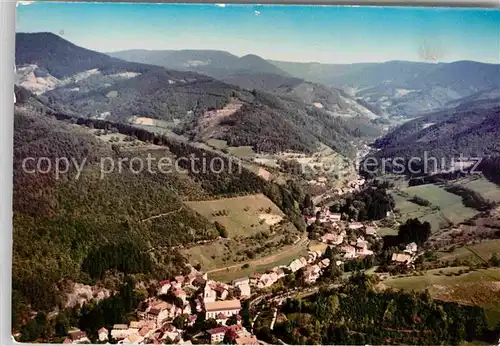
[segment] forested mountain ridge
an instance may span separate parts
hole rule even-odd
[[[295,76],[346,90],[355,98],[370,106],[376,113],[399,117],[416,116],[422,113],[438,109],[453,101],[487,89],[500,87],[500,64],[493,64],[470,61],[459,61],[448,63],[429,63],[402,61],[390,61],[382,63],[334,64],[293,63],[273,61],[275,65]]]
[[[236,145],[251,145],[256,150],[313,152],[322,142],[346,155],[353,152],[352,142],[364,136],[365,130],[372,136],[377,127],[365,122],[361,130],[356,129],[356,121],[345,122],[334,113],[328,113],[327,98],[325,104],[325,110],[315,107],[292,95],[268,94],[259,90],[247,90],[195,72],[168,70],[158,66],[127,62],[76,46],[53,34],[42,33],[38,34],[17,34],[16,61],[20,66],[20,85],[36,93],[40,101],[54,110],[74,115],[127,123],[136,116],[167,121],[175,124],[175,133],[189,135],[191,139],[198,138],[199,123],[214,111],[223,109],[234,100],[244,105],[250,113],[231,116],[220,127],[216,124],[213,132],[203,138],[225,139]],[[238,119],[250,119],[254,123],[264,124],[271,118],[276,131],[261,133],[262,126],[244,128],[239,124]],[[262,59],[255,56],[247,56],[244,60],[247,66],[259,65]],[[360,113],[370,113],[361,106],[357,105]],[[325,88],[317,87],[315,94],[323,93]],[[338,100],[327,95],[340,104],[344,100],[339,96]],[[350,100],[344,106],[351,109]],[[63,60],[59,66],[58,59]],[[265,144],[258,147],[259,142]]]
[[[16,33],[15,52],[16,65],[23,65],[30,64],[37,65],[44,68],[53,76],[59,79],[72,76],[77,73],[86,71],[97,68],[104,74],[110,74],[125,71],[129,71],[141,73],[157,68],[156,66],[135,63],[131,63],[80,47],[52,33],[46,32],[40,33]]]
[[[412,157],[420,158],[427,157],[433,157],[439,160],[444,159],[448,164],[462,155],[462,158],[480,158],[500,155],[500,144],[498,140],[500,136],[500,98],[483,100],[468,101],[455,107],[424,115],[402,125],[375,142],[375,146],[378,150],[372,155],[377,158],[399,158],[405,162]]]
[[[277,67],[273,64],[254,54],[250,54],[240,57],[224,51],[210,50],[128,50],[108,53],[109,56],[133,62],[138,62],[156,65],[171,69],[186,71],[192,71],[201,73],[218,79],[222,79],[227,76],[234,73],[263,73],[286,77],[291,77],[291,75]]]
[[[277,95],[295,97],[310,105],[316,104],[317,107],[321,107],[335,115],[354,116],[364,116],[371,119],[377,117],[372,113],[340,90],[307,81],[301,78],[295,78],[272,63],[256,55],[250,54],[239,58],[227,52],[222,51],[200,50],[160,51],[136,50],[110,53],[110,56],[133,62],[147,63],[180,70],[197,72],[205,74],[231,84],[250,90],[255,89],[273,93]]]

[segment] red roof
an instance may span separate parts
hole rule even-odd
[[[184,295],[186,294],[183,290],[179,289],[177,289],[173,291],[173,294],[176,296]]]
[[[170,284],[170,280],[163,280],[165,281],[161,281],[159,284],[159,286],[163,287],[164,286],[168,284]]]
[[[212,328],[214,329],[207,330],[207,333],[211,335],[225,333],[227,329],[227,327],[223,326],[219,326],[221,327]]]
[[[242,330],[242,326],[238,325],[232,325],[227,328],[234,330],[233,331],[237,332]]]
[[[225,291],[226,289],[225,287],[218,285],[213,289],[217,292],[221,293]]]
[[[69,335],[72,340],[75,341],[80,339],[86,337],[86,333],[83,331],[76,331],[74,332],[70,332]]]
[[[98,331],[98,334],[105,333],[106,333],[107,335],[108,331],[107,329],[103,327],[104,328],[100,328]]]
[[[144,328],[140,329],[139,334],[139,335],[143,337],[151,330],[147,327],[142,327]]]
[[[63,342],[63,344],[71,344],[72,342],[72,340],[68,338],[65,338]]]
[[[159,315],[160,311],[160,309],[155,308],[151,308],[153,309],[150,309],[148,313],[152,315],[156,315],[155,316]]]

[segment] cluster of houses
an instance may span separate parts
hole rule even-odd
[[[373,255],[373,251],[369,250],[368,248],[370,244],[363,235],[360,235],[350,241],[347,236],[347,231],[352,232],[359,231],[358,234],[363,232],[365,236],[377,239],[378,237],[376,224],[366,225],[360,222],[351,222],[347,224],[347,230],[343,227],[341,227],[341,214],[337,213],[331,213],[327,207],[317,208],[315,210],[315,216],[305,216],[306,221],[309,225],[319,220],[320,224],[325,224],[329,226],[329,231],[320,236],[318,240],[329,245],[336,246],[343,252],[345,261],[365,256]]]
[[[350,193],[353,193],[357,191],[360,191],[365,183],[365,179],[361,178],[363,177],[358,177],[358,179],[348,182],[345,187],[335,189],[335,193],[338,195],[342,195]]]
[[[234,342],[238,344],[254,344],[256,339],[241,326],[242,319],[240,315],[241,305],[240,299],[249,298],[251,294],[249,278],[235,280],[233,286],[207,279],[207,275],[193,270],[188,276],[177,276],[173,281],[167,280],[158,283],[157,295],[163,299],[155,297],[147,299],[139,304],[137,311],[137,321],[132,321],[128,324],[115,324],[109,332],[106,328],[101,328],[98,332],[99,342],[106,342],[112,338],[119,344],[160,344],[169,343],[182,344],[191,343],[183,341],[184,330],[176,328],[173,323],[174,319],[179,316],[185,316],[185,325],[189,327],[194,325],[200,314],[204,315],[205,320],[212,319],[216,320],[219,327],[205,332],[213,344],[222,341],[220,332],[224,329],[224,335],[228,330],[233,329],[235,337]],[[72,344],[91,343],[84,331],[74,331],[63,342]],[[234,321],[231,326],[227,326],[230,317]],[[239,299],[232,298],[235,294]],[[193,297],[192,293],[196,295],[193,299],[188,299]]]
[[[356,180],[353,180],[348,182],[346,181],[345,185],[346,186],[337,188],[334,190],[335,194],[341,195],[349,193],[352,193],[356,191],[359,191],[365,183],[365,179],[359,176],[358,176]],[[328,180],[326,177],[322,176],[308,181],[308,184],[315,186],[318,186],[323,187],[327,186]]]
[[[305,221],[308,226],[318,221],[321,223],[324,223],[333,222],[333,223],[341,221],[341,214],[339,213],[331,213],[327,207],[315,207],[314,214],[315,215],[305,215]]]
[[[323,252],[319,251],[309,251],[307,255],[293,260],[288,266],[275,267],[266,273],[262,274],[258,273],[254,273],[249,281],[251,285],[259,289],[270,287],[279,280],[287,275],[287,273],[295,273],[301,269],[303,269],[304,282],[309,283],[314,283],[321,275],[325,268],[329,266],[330,262],[329,259],[322,259]]]
[[[397,252],[393,253],[391,259],[393,263],[408,265],[414,262],[414,261],[418,256],[418,247],[416,243],[412,242],[413,243],[408,244],[404,250],[400,252]]]
[[[80,330],[73,330],[68,333],[68,337],[64,339],[63,344],[89,344],[91,343],[85,332]]]
[[[218,344],[225,340],[226,335],[233,335],[235,340],[228,340],[229,342],[233,342],[237,345],[259,345],[257,338],[250,333],[244,328],[240,325],[233,325],[229,326],[220,326],[206,331],[210,338],[210,344]],[[231,331],[234,333],[227,333]]]

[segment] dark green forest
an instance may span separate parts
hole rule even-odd
[[[31,310],[49,310],[63,303],[64,288],[57,286],[62,278],[92,284],[114,273],[145,274],[151,278],[164,279],[184,272],[186,260],[172,246],[218,237],[219,233],[215,226],[183,204],[183,200],[199,200],[256,193],[263,193],[276,203],[299,229],[304,230],[305,225],[294,200],[301,197],[287,185],[283,186],[268,182],[246,169],[233,164],[234,170],[220,173],[212,173],[188,162],[183,166],[187,173],[151,174],[146,171],[140,174],[133,174],[126,169],[107,174],[101,179],[97,162],[101,157],[108,156],[118,159],[132,154],[120,150],[116,151],[100,142],[79,126],[91,125],[96,129],[114,127],[121,132],[145,141],[165,146],[165,151],[155,151],[153,155],[180,157],[196,156],[201,159],[195,162],[201,166],[203,158],[210,161],[216,154],[127,125],[82,119],[76,120],[63,114],[53,113],[56,119],[17,111],[14,141],[14,244],[13,253],[14,326],[19,326]],[[23,159],[27,157],[49,157],[52,165],[57,157],[89,158],[79,178],[75,179],[76,171],[72,169],[58,180],[53,174],[28,174],[22,169]],[[150,221],[147,218],[159,214],[168,214]],[[229,158],[221,157],[227,168]]]
[[[428,292],[420,293],[404,293],[396,291],[378,291],[374,289],[375,279],[361,274],[355,274],[350,278],[349,283],[337,289],[321,291],[313,296],[302,299],[288,299],[280,309],[280,313],[284,314],[284,318],[279,318],[272,334],[289,344],[421,344],[434,345],[438,344],[459,345],[462,341],[482,340],[486,342],[497,342],[497,332],[488,329],[486,317],[482,308],[473,306],[464,306],[454,303],[443,302],[432,299]]]

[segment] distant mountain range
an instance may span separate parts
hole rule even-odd
[[[352,142],[367,133],[371,136],[379,134],[376,126],[370,123],[371,112],[339,91],[282,75],[283,83],[274,87],[245,89],[197,72],[173,70],[142,62],[128,62],[77,46],[56,35],[48,33],[23,34],[19,32],[16,36],[16,61],[20,86],[37,94],[38,101],[53,109],[74,115],[123,122],[128,122],[137,117],[147,117],[170,122],[175,133],[187,136],[190,140],[205,141],[212,139],[222,139],[234,146],[247,145],[263,151],[294,150],[312,152],[322,143],[344,153],[352,153]],[[271,81],[271,72],[280,71],[275,66],[256,56],[248,56],[234,59],[226,53],[208,51],[209,56],[221,56],[228,61],[233,61],[236,69],[227,75],[229,81],[241,85],[246,83],[236,81],[236,73],[254,74],[252,84]],[[357,121],[345,121],[337,115],[359,116],[360,129]],[[201,59],[198,53],[190,51],[192,59]],[[226,64],[219,61],[216,65],[220,69]],[[253,72],[261,69],[265,71],[260,73]]]
[[[162,50],[158,51],[150,50],[128,50],[109,53],[107,55],[127,61],[156,65],[171,69],[183,71],[194,71],[219,79],[223,78],[234,73],[252,73],[257,72],[288,77],[292,76],[275,65],[256,55],[251,54],[239,57],[225,51],[209,50]]]
[[[350,116],[365,116],[372,119],[377,117],[375,114],[338,89],[332,88],[316,83],[309,82],[301,78],[294,77],[290,74],[279,68],[274,64],[256,55],[246,55],[241,58],[224,51],[202,50],[184,50],[174,51],[170,50],[160,51],[136,50],[128,50],[108,54],[113,57],[133,62],[151,64],[166,67],[164,68],[186,71],[198,72],[243,88],[261,90],[284,96],[299,98],[307,103],[334,113],[335,115]]]
[[[500,64],[489,64],[470,61],[460,61],[449,63],[425,63],[401,61],[391,61],[383,63],[375,63],[343,65],[335,65],[311,63],[295,63],[272,61],[276,66],[297,77],[341,88],[348,92],[354,97],[365,102],[377,113],[403,117],[416,116],[424,112],[437,109],[452,101],[468,96],[486,89],[500,87]]]
[[[196,50],[161,51],[133,50],[109,53],[111,56],[129,61],[152,64],[174,69],[197,72],[249,88],[259,88],[269,91],[281,86],[275,84],[280,83],[284,86],[304,81],[321,84],[343,90],[374,112],[382,115],[406,117],[437,109],[454,100],[462,98],[483,90],[500,86],[500,64],[488,64],[470,61],[460,61],[449,63],[430,63],[399,61],[392,61],[381,63],[331,64],[309,63],[300,63],[266,60],[255,55],[247,55],[241,58],[224,51]]]
[[[448,116],[459,127],[466,126],[464,109],[477,106],[484,112],[495,104],[500,86],[500,65],[464,61],[436,64],[399,61],[345,65],[268,61],[255,55],[239,57],[223,51],[205,50],[157,51],[134,50],[103,54],[79,47],[53,34],[39,33],[35,34],[16,34],[16,62],[18,67],[19,85],[37,94],[40,101],[52,108],[84,116],[127,122],[134,117],[149,117],[176,123],[172,130],[193,140],[223,139],[235,146],[242,145],[261,146],[259,150],[287,150],[312,151],[322,142],[340,151],[349,151],[350,144],[358,136],[374,137],[381,133],[377,123],[387,124],[387,118],[423,117],[404,125],[377,143],[386,147],[403,149],[410,138],[420,142],[430,139],[430,135],[416,138],[407,129],[429,132],[431,128],[419,129],[415,125],[441,121]],[[208,125],[204,123],[208,111],[221,110],[224,115]],[[270,126],[271,131],[261,131],[264,125]],[[394,140],[400,137],[403,142]]]

